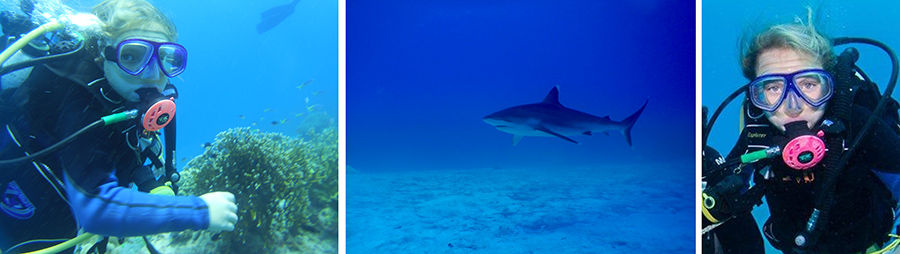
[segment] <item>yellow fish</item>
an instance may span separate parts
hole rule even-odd
[[[299,89],[301,89],[306,86],[311,84],[314,80],[315,79],[311,79],[309,80],[308,80],[303,83],[299,86],[296,87]]]

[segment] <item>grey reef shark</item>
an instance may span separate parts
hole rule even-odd
[[[501,131],[513,134],[513,145],[517,144],[524,136],[539,136],[550,137],[554,136],[578,144],[580,143],[568,137],[579,135],[591,135],[598,132],[609,135],[607,131],[619,131],[623,134],[628,145],[632,147],[631,130],[635,122],[645,108],[649,99],[644,104],[638,111],[620,122],[612,121],[609,116],[599,117],[568,108],[560,104],[558,97],[558,86],[555,86],[547,95],[542,102],[511,107],[483,117],[483,121],[495,127]]]

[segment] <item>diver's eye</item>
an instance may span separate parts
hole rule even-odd
[[[805,90],[809,90],[816,89],[822,83],[818,80],[820,79],[812,78],[805,77],[803,78],[799,78],[796,82],[795,80],[795,84],[797,84],[800,89]]]
[[[118,56],[118,61],[122,62],[123,63],[134,63],[139,61],[139,58],[142,58],[142,54],[135,52],[132,50],[122,50]]]
[[[764,88],[766,92],[766,93],[775,94],[780,94],[782,91],[784,86],[784,82],[782,81],[773,81],[765,83]]]

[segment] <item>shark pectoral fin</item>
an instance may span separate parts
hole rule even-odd
[[[541,126],[539,126],[534,129],[553,135],[576,144],[580,144],[580,143],[572,139],[558,133],[552,131]]]
[[[525,136],[519,135],[513,135],[513,144],[514,146],[518,144],[516,143],[520,143],[518,142]]]

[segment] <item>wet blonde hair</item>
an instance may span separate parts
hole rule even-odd
[[[813,23],[812,16],[812,9],[807,6],[807,21],[805,25],[799,17],[796,18],[797,23],[774,25],[765,30],[747,38],[752,39],[742,41],[740,62],[742,70],[744,76],[750,80],[756,79],[757,75],[756,70],[758,57],[764,50],[775,48],[787,48],[806,53],[814,57],[816,61],[822,63],[825,69],[831,68],[834,64],[835,59],[830,40],[815,30]]]
[[[169,18],[147,1],[143,0],[107,0],[98,4],[92,8],[92,13],[96,15],[102,22],[102,36],[105,37],[107,43],[113,43],[114,40],[126,32],[136,30],[158,30],[167,35],[170,42],[175,42],[177,39],[177,31],[175,25]]]

